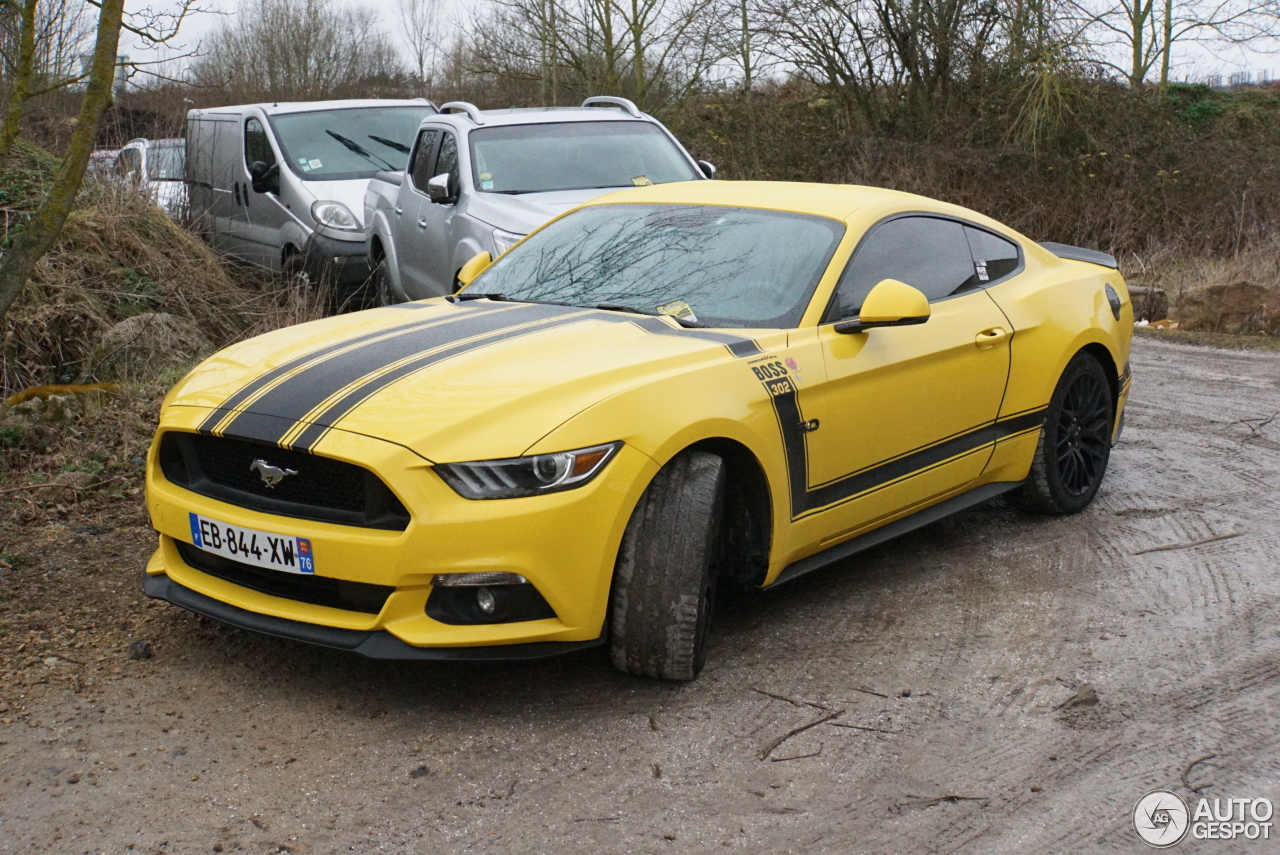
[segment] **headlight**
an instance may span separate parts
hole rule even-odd
[[[478,500],[523,497],[572,489],[586,484],[598,474],[621,446],[621,441],[577,450],[517,458],[437,465],[434,470],[458,493],[465,498]]]
[[[496,253],[495,257],[504,253],[526,236],[518,234],[500,229],[494,229],[493,233],[493,237]]]
[[[340,202],[332,201],[316,201],[311,207],[312,216],[317,223],[328,228],[353,231],[361,229],[361,225],[349,208]]]

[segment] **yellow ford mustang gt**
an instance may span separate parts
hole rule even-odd
[[[1034,512],[1074,513],[1088,504],[1100,486],[1127,399],[1133,310],[1111,257],[1064,245],[1040,245],[975,212],[915,196],[865,187],[691,181],[606,195],[551,222],[492,263],[483,255],[463,268],[461,294],[302,324],[232,346],[205,361],[167,396],[148,465],[147,502],[161,541],[145,572],[147,594],[240,627],[383,658],[479,660],[535,658],[604,642],[618,667],[636,674],[691,680],[705,661],[711,605],[718,583],[770,587],[1003,492]]]

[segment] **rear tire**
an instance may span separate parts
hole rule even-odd
[[[721,457],[705,452],[688,450],[671,460],[651,482],[632,515],[623,539],[615,571],[610,609],[610,650],[613,663],[619,670],[638,675],[685,681],[695,679],[705,662],[720,547],[726,473]]]
[[[1025,510],[1038,513],[1065,515],[1079,512],[1090,504],[1102,483],[1109,459],[1111,434],[1114,421],[1114,403],[1105,370],[1094,356],[1082,352],[1073,357],[1060,379],[1047,410],[1028,480],[1014,495],[1015,501]]]

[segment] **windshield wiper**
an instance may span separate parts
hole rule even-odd
[[[398,142],[382,137],[371,134],[367,137],[383,145],[408,155],[411,151],[410,147]]]
[[[698,321],[681,317],[650,312],[632,306],[610,303],[601,303],[595,305],[596,309],[611,311],[617,311],[643,315],[653,317],[670,317],[682,326],[688,328],[704,328],[706,325]]]
[[[395,167],[387,161],[371,153],[352,140],[329,129],[325,129],[325,133],[329,135],[349,150],[363,157],[372,162],[379,161],[389,170],[394,171]]]

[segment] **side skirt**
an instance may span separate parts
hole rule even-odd
[[[778,577],[768,588],[771,589],[811,572],[903,535],[1017,488],[1024,482],[999,482],[983,485],[926,508],[874,530],[838,544],[788,565]]]

